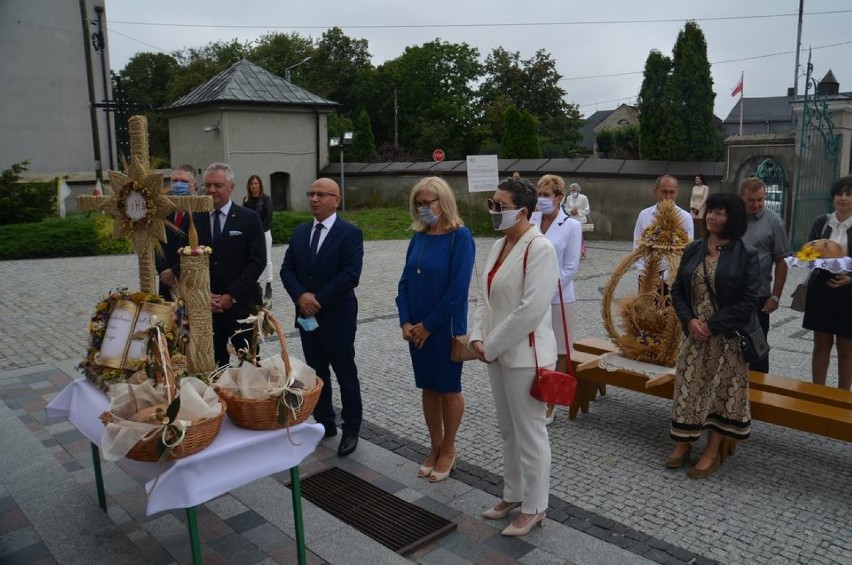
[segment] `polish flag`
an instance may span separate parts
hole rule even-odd
[[[743,75],[741,75],[741,77],[739,81],[732,91],[731,94],[732,97],[736,96],[737,94],[741,94],[743,91]]]
[[[102,186],[100,182],[100,180],[96,180],[96,183],[93,190],[92,194],[95,196],[103,196],[103,191]]]

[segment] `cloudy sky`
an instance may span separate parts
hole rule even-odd
[[[498,45],[529,59],[538,48],[547,50],[557,63],[567,101],[578,104],[583,115],[615,107],[622,102],[634,103],[640,86],[645,59],[652,48],[669,55],[684,21],[695,18],[706,36],[716,99],[715,113],[724,119],[737,101],[729,95],[744,71],[746,97],[783,95],[793,83],[799,0],[606,0],[597,2],[570,0],[469,0],[418,2],[383,0],[323,0],[311,2],[261,0],[106,0],[111,68],[119,71],[136,52],[199,47],[216,40],[253,41],[267,32],[297,33],[318,39],[326,28],[339,26],[351,37],[367,39],[374,66],[400,55],[406,46],[418,45],[436,38],[451,42],[465,42],[479,49],[482,59]],[[815,75],[820,78],[831,68],[843,91],[852,91],[852,3],[847,0],[804,0],[801,65],[804,70],[810,46]]]

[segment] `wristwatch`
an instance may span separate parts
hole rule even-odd
[[[777,303],[780,303],[780,297],[779,297],[776,295],[772,295],[768,298],[771,300],[772,300]]]

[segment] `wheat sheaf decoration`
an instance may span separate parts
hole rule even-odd
[[[682,226],[675,204],[667,200],[659,203],[655,221],[644,230],[635,250],[624,258],[614,271],[604,289],[601,310],[604,326],[610,338],[619,348],[625,358],[671,367],[675,364],[682,335],[680,323],[673,308],[670,295],[664,292],[659,274],[663,269],[664,260],[668,264],[665,282],[670,286],[677,271],[683,250],[689,240]],[[645,260],[638,293],[617,299],[615,306],[619,320],[617,325],[613,317],[614,294],[620,280],[630,271],[639,259]]]

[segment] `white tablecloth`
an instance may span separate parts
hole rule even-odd
[[[654,378],[669,373],[674,374],[677,368],[673,367],[669,367],[631,359],[624,357],[619,353],[609,352],[600,356],[599,367],[610,372],[625,371],[646,376],[650,378]]]
[[[296,466],[315,450],[324,433],[324,426],[317,424],[301,424],[290,428],[290,437],[295,445],[288,441],[287,430],[255,431],[237,428],[226,415],[220,433],[209,447],[194,455],[165,463],[155,490],[150,491],[161,464],[138,462],[125,459],[120,463],[130,465],[152,479],[145,485],[149,494],[146,509],[148,515],[165,510],[197,506],[247,483]],[[71,382],[46,408],[46,415],[52,418],[67,417],[72,424],[93,443],[99,446],[104,427],[98,416],[110,407],[107,397],[87,380],[82,378]]]

